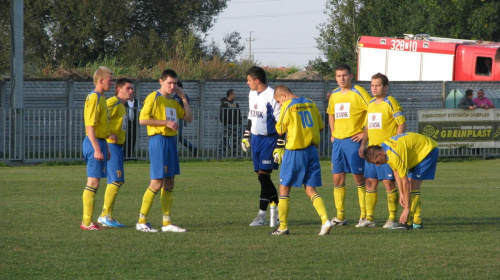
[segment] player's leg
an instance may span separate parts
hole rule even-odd
[[[99,161],[94,158],[94,149],[87,136],[85,138],[82,146],[85,160],[87,164],[87,183],[82,195],[83,209],[83,214],[81,226],[81,229],[88,230],[96,230],[100,229],[97,225],[92,222],[93,213],[95,202],[95,195],[100,183],[100,178],[105,178],[106,174],[107,160]],[[99,147],[104,155],[107,155],[107,145],[105,139],[97,139]]]
[[[366,221],[366,188],[364,174],[365,160],[359,156],[359,150],[361,143],[359,142],[355,142],[349,138],[344,141],[343,145],[343,149],[346,154],[346,158],[350,169],[357,187],[359,207],[360,207],[360,223]]]
[[[387,201],[389,216],[384,228],[390,228],[396,226],[397,226],[396,217],[398,208],[399,200],[399,192],[397,188],[394,180],[383,180],[383,184],[384,184],[387,195]]]
[[[119,190],[124,182],[123,148],[119,144],[108,144],[111,154],[111,158],[107,164],[107,173],[108,183],[105,191],[103,208],[100,216],[98,222],[105,226],[116,227],[122,227],[125,226],[113,219],[112,212],[115,201]]]
[[[379,182],[378,179],[372,178],[366,178],[366,192],[365,196],[366,212],[366,219],[361,223],[355,226],[358,227],[375,227],[374,215],[375,209],[376,204],[378,199],[377,186]]]
[[[346,193],[345,182],[346,172],[351,171],[348,170],[347,161],[343,152],[342,142],[345,140],[338,139],[334,139],[332,146],[332,154],[331,158],[333,179],[333,186],[334,184],[333,194],[336,210],[336,216],[332,220],[333,225],[346,225],[347,221],[345,217],[345,197]]]
[[[418,225],[422,225],[421,215],[420,198],[420,188],[422,181],[423,180],[409,179],[410,181],[410,194],[411,198],[410,215],[410,219],[413,223],[414,224]]]
[[[279,190],[280,196],[279,194],[279,199],[280,201],[278,205],[279,218],[280,222],[279,227],[275,230],[269,233],[272,235],[280,235],[289,234],[288,225],[289,203],[289,196],[291,187],[283,186],[285,185],[280,185]]]

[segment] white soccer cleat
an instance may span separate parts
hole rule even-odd
[[[136,226],[136,230],[143,232],[157,232],[159,231],[155,229],[149,224],[151,223],[137,223]]]
[[[361,223],[362,224],[368,219],[364,218],[360,218],[358,224],[354,227],[361,227]]]
[[[321,227],[321,229],[319,235],[321,236],[330,234],[331,228],[332,230],[333,224],[331,223],[332,222],[328,220],[328,221],[324,223]]]
[[[250,223],[250,226],[265,226],[267,224],[265,216],[259,215],[251,222],[253,223]]]
[[[374,228],[375,226],[375,222],[373,222],[367,219],[363,220],[365,221],[359,223],[356,227],[363,228]]]
[[[393,220],[389,219],[388,219],[384,225],[383,228],[388,229],[395,227],[399,224]]]
[[[182,232],[186,232],[186,229],[181,228],[173,224],[171,224],[167,226],[163,226],[162,228],[162,232],[178,232],[178,233]]]

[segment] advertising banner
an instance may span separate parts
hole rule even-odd
[[[440,149],[465,147],[470,148],[500,148],[500,109],[491,109],[487,110],[483,109],[470,110],[454,109],[436,109],[432,110],[418,110],[418,132],[436,140]]]

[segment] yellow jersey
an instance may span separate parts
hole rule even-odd
[[[310,100],[303,97],[299,97],[288,100],[282,104],[280,112],[280,117],[276,125],[276,129],[279,134],[283,134],[286,133],[286,143],[285,148],[291,150],[304,149],[311,145],[318,145],[320,141],[320,130],[324,128],[324,123],[321,117],[321,115],[315,104]]]
[[[117,143],[108,138],[107,141],[109,143],[122,144],[125,142],[127,126],[126,111],[125,106],[121,102],[119,98],[114,96],[107,99],[107,106],[109,114],[109,121],[110,133],[114,134],[118,136]]]
[[[340,88],[335,89],[332,93],[329,100],[327,111],[328,115],[334,115],[335,118],[334,129],[332,136],[339,139],[343,139],[348,138],[358,133],[363,132],[366,118],[366,112],[368,104],[371,98],[365,89],[357,85],[353,85],[347,93],[343,94]]]
[[[105,97],[94,91],[89,93],[86,99],[84,107],[84,122],[86,127],[90,126],[94,126],[96,138],[102,139],[106,139],[110,134],[108,113]]]
[[[147,96],[144,102],[142,110],[141,110],[139,119],[142,120],[152,119],[174,121],[178,124],[180,119],[184,118],[185,111],[179,103],[172,98],[168,98],[164,96],[158,91],[154,91]],[[159,135],[169,136],[173,136],[177,135],[177,131],[169,128],[165,126],[149,126],[148,124],[147,129],[148,136]]]
[[[368,129],[369,145],[380,145],[383,141],[392,136],[396,135],[398,126],[406,122],[403,110],[395,98],[391,96],[386,96],[379,104],[375,103],[376,99],[374,97],[367,106],[367,117],[365,125]]]
[[[413,168],[418,164],[434,149],[438,147],[437,142],[432,139],[421,134],[408,132],[393,136],[384,141],[381,146],[385,150],[389,166],[395,171],[397,171],[401,177],[407,176],[409,170]]]

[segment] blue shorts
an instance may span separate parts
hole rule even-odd
[[[107,164],[107,180],[108,184],[115,182],[124,182],[124,160],[123,149],[122,145],[115,144],[111,143],[107,143],[111,153],[111,157]]]
[[[252,135],[251,142],[251,146],[253,163],[255,173],[259,170],[271,170],[273,169],[277,170],[279,166],[278,164],[274,162],[273,154],[277,141],[278,137],[277,133],[273,135],[264,136],[258,135]]]
[[[362,142],[354,142],[351,138],[339,139],[335,138],[332,147],[332,155],[331,159],[332,165],[332,174],[344,173],[360,174],[364,173],[365,160],[359,156],[359,149]]]
[[[89,136],[85,136],[82,146],[84,159],[87,165],[87,177],[96,178],[106,178],[107,161],[108,153],[107,147],[107,143],[105,139],[97,139],[98,144],[104,157],[104,161],[99,161],[94,158],[94,149],[88,137]]]
[[[369,178],[376,179],[380,181],[385,180],[395,180],[393,173],[393,171],[387,163],[386,164],[382,164],[378,167],[376,164],[365,162],[364,178]]]
[[[294,150],[285,150],[280,171],[280,184],[287,187],[301,187],[302,185],[313,187],[318,187],[322,186],[321,171],[317,148],[314,146],[310,146],[304,149]]]
[[[419,180],[433,180],[435,176],[435,173],[437,165],[437,161],[439,153],[439,149],[435,148],[425,157],[423,161],[418,164],[413,168],[409,170],[408,174],[408,178]]]
[[[177,141],[176,136],[171,136],[155,135],[150,137],[149,142],[150,173],[150,179],[162,179],[180,174],[180,169],[177,148]]]

